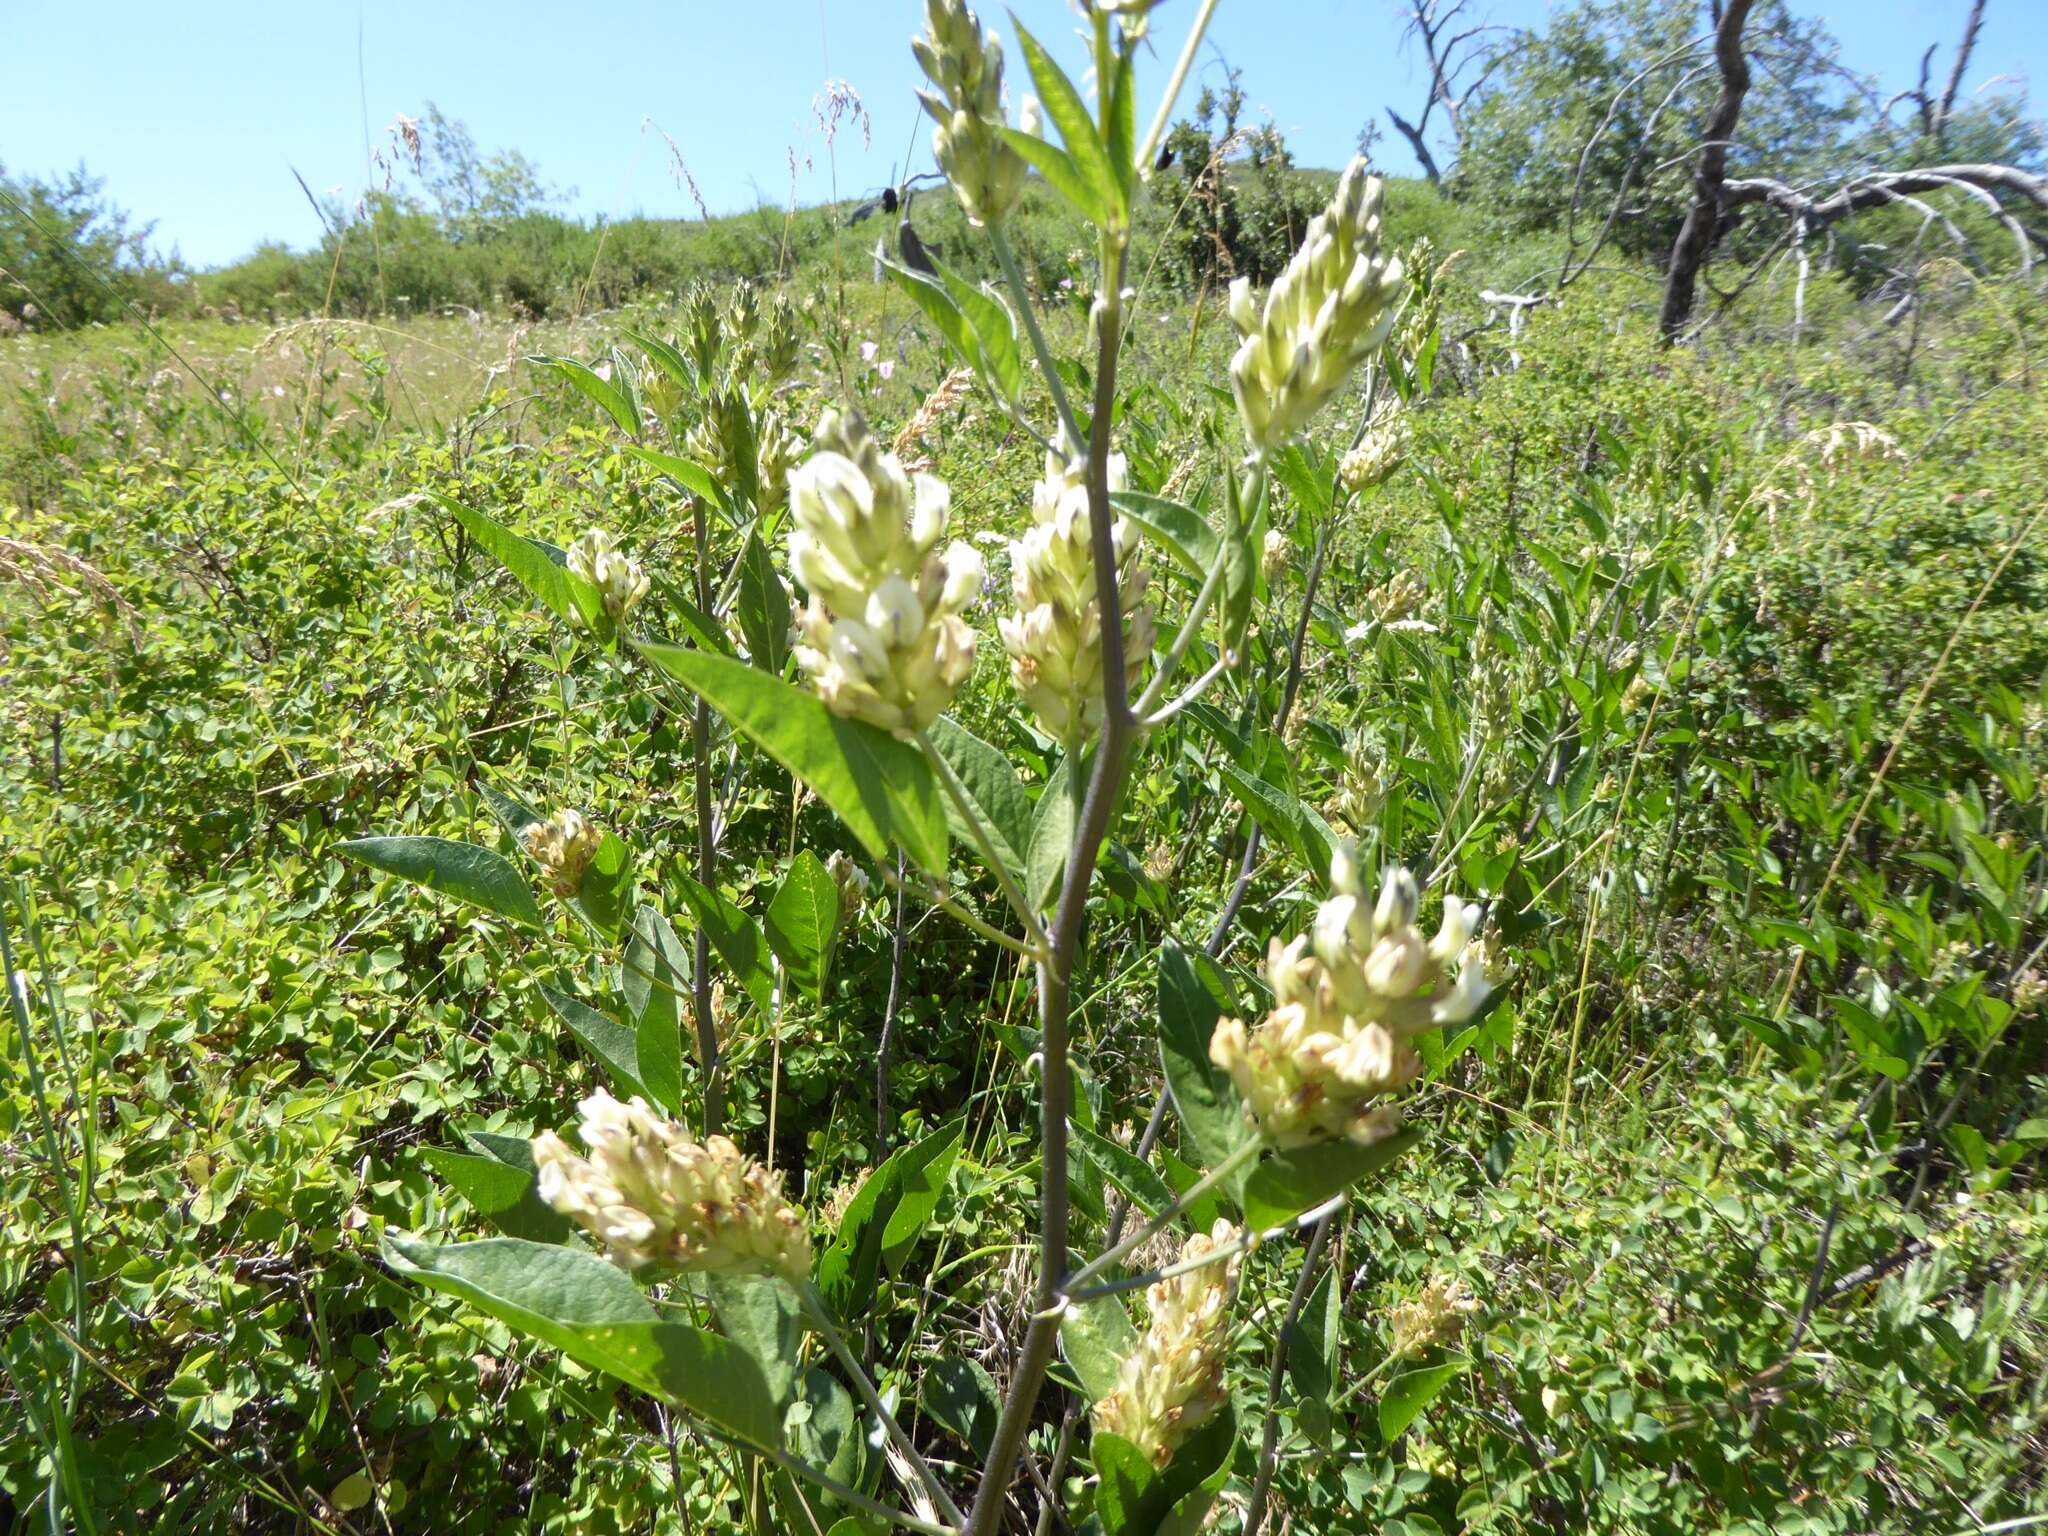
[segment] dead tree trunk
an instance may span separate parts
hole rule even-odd
[[[1406,120],[1394,108],[1388,107],[1387,114],[1394,127],[1408,140],[1430,185],[1438,187],[1441,183],[1441,174],[1421,130]]]
[[[1659,330],[1667,344],[1675,340],[1689,318],[1694,305],[1699,275],[1710,253],[1721,217],[1721,196],[1728,154],[1751,78],[1743,44],[1743,32],[1753,0],[1728,0],[1715,31],[1715,50],[1722,88],[1705,126],[1693,184],[1693,199],[1669,259]]]

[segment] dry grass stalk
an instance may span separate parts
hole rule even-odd
[[[119,615],[126,623],[131,645],[140,648],[142,638],[136,612],[109,579],[84,560],[60,548],[38,545],[0,536],[0,575],[24,585],[44,603],[54,594],[75,599],[88,595]]]
[[[974,381],[973,369],[961,367],[951,371],[921,404],[918,410],[904,425],[893,440],[892,450],[903,463],[906,473],[928,472],[933,464],[928,454],[910,454],[970,392]]]

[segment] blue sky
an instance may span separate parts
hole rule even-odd
[[[309,245],[319,227],[291,173],[351,201],[366,183],[364,135],[379,143],[396,113],[416,113],[429,98],[470,126],[480,145],[521,148],[553,184],[575,187],[578,213],[691,215],[693,203],[671,180],[666,144],[644,126],[650,119],[674,138],[714,213],[788,200],[793,151],[800,202],[830,196],[832,175],[810,104],[828,78],[849,81],[870,109],[872,146],[851,126],[837,136],[838,188],[848,194],[881,185],[911,140],[917,72],[906,44],[921,15],[919,0],[618,0],[588,9],[515,0],[488,6],[431,0],[167,5],[158,0],[12,0],[6,31],[21,62],[0,94],[0,163],[43,174],[84,161],[120,203],[157,223],[157,240],[199,266],[231,260],[265,237]],[[1341,164],[1365,118],[1392,103],[1410,117],[1420,104],[1419,59],[1403,47],[1393,0],[1223,0],[1211,35],[1307,164]],[[1968,0],[1794,0],[1796,10],[1827,19],[1851,68],[1880,77],[1887,92],[1911,83],[1926,44],[1940,40],[1939,80]],[[2048,78],[2048,6],[2041,0],[1992,0],[1965,90],[2000,74]],[[1017,15],[1078,74],[1082,57],[1065,0],[1016,0]],[[1155,15],[1147,120],[1194,7],[1193,0],[1168,0]],[[1550,8],[1543,0],[1472,0],[1473,11],[1504,23],[1539,24]],[[1390,133],[1378,155],[1394,171],[1413,168],[1405,145]],[[928,124],[915,127],[920,168],[929,168]]]

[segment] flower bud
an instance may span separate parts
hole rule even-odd
[[[841,922],[851,922],[858,914],[870,890],[870,880],[866,873],[844,852],[834,852],[826,862],[827,871],[832,876],[838,891],[841,909]]]
[[[1276,529],[1269,529],[1264,536],[1261,552],[1261,563],[1262,573],[1269,586],[1275,584],[1286,571],[1291,561],[1292,546],[1286,536]]]
[[[650,580],[636,561],[624,555],[608,532],[591,528],[572,544],[567,556],[568,569],[597,589],[606,612],[614,624],[619,624],[650,590]]]
[[[1220,1218],[1208,1234],[1196,1234],[1182,1247],[1180,1262],[1199,1266],[1156,1282],[1146,1292],[1151,1316],[1146,1331],[1122,1363],[1116,1387],[1093,1406],[1092,1420],[1096,1433],[1117,1435],[1137,1448],[1158,1470],[1166,1467],[1179,1447],[1228,1400],[1224,1377],[1229,1345],[1229,1308],[1236,1289],[1238,1257],[1210,1258],[1239,1241],[1240,1232]]]
[[[602,1089],[579,1105],[580,1135],[589,1155],[579,1156],[553,1131],[533,1139],[537,1193],[548,1205],[568,1216],[600,1243],[611,1262],[632,1270],[653,1265],[676,1271],[773,1274],[799,1285],[810,1276],[811,1244],[802,1214],[782,1200],[780,1176],[761,1168],[722,1135],[697,1145],[682,1125],[655,1115],[639,1097],[623,1105]]]
[[[1300,249],[1275,283],[1261,312],[1254,307],[1248,285],[1232,284],[1228,313],[1244,340],[1231,363],[1232,383],[1246,431],[1255,451],[1273,452],[1298,433],[1359,364],[1385,344],[1403,293],[1401,259],[1382,252],[1380,210],[1382,184],[1358,158],[1344,172],[1330,205],[1312,220]]]
[[[1377,410],[1357,444],[1346,453],[1339,465],[1339,479],[1346,489],[1355,494],[1382,484],[1404,461],[1411,436],[1409,415],[1396,400],[1390,399]]]
[[[926,35],[913,40],[913,53],[936,92],[918,92],[921,103],[937,125],[933,137],[934,155],[971,222],[998,225],[1018,205],[1027,171],[1023,160],[1002,136],[1002,56],[999,40],[984,33],[978,18],[961,0],[926,0]]]
[[[1390,1314],[1393,1354],[1398,1358],[1414,1358],[1436,1347],[1454,1343],[1463,1329],[1465,1317],[1478,1311],[1478,1302],[1455,1276],[1447,1280],[1432,1279],[1416,1297],[1395,1305]]]

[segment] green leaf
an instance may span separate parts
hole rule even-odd
[[[577,1249],[504,1237],[441,1247],[403,1234],[387,1238],[383,1255],[394,1272],[464,1300],[482,1312],[634,1388],[707,1418],[742,1439],[764,1448],[781,1445],[780,1415],[758,1366],[737,1345],[705,1331],[661,1317],[629,1276],[609,1262]]]
[[[746,1353],[759,1369],[772,1401],[779,1406],[790,1402],[795,1388],[802,1335],[801,1313],[794,1294],[787,1284],[766,1275],[713,1274],[702,1277],[719,1333]]]
[[[393,836],[350,840],[336,846],[339,853],[380,871],[397,876],[518,923],[539,928],[543,917],[531,887],[515,866],[495,852],[468,843],[435,837]]]
[[[968,798],[980,813],[997,856],[1014,876],[1023,877],[1033,828],[1033,806],[1008,759],[1000,751],[945,717],[940,718],[929,733],[933,745],[961,782]],[[948,794],[944,799],[949,823],[955,837],[968,846],[974,846],[972,831]]]
[[[1084,99],[1055,61],[1012,13],[1011,20],[1048,121],[1058,129],[1075,176],[1087,199],[1075,205],[1098,224],[1121,225],[1126,219],[1121,185]],[[1005,134],[1013,144],[1026,136]],[[1055,187],[1072,200],[1067,189]]]
[[[428,494],[457,520],[482,549],[493,556],[545,609],[571,628],[590,628],[603,640],[609,641],[613,630],[596,589],[567,569],[562,551],[522,536],[445,495],[431,490]]]
[[[724,491],[709,470],[695,461],[637,444],[630,444],[624,449],[628,454],[646,463],[691,493],[722,507],[725,503]]]
[[[1379,1399],[1378,1416],[1382,1440],[1391,1444],[1445,1387],[1466,1369],[1466,1361],[1457,1360],[1435,1366],[1399,1373],[1388,1382]]]
[[[800,1376],[798,1400],[784,1417],[789,1447],[799,1458],[845,1486],[857,1486],[862,1480],[864,1449],[861,1420],[847,1391],[824,1369],[812,1366]],[[815,1502],[828,1502],[830,1498],[810,1490],[804,1497]],[[792,1525],[789,1529],[810,1529]]]
[[[930,1215],[959,1146],[965,1121],[957,1121],[897,1150],[866,1179],[844,1213],[836,1238],[818,1257],[815,1272],[819,1291],[836,1316],[848,1323],[859,1322],[871,1304],[885,1250],[894,1249],[899,1255],[916,1239]],[[898,1215],[907,1198],[911,1209],[900,1221]]]
[[[1116,1389],[1123,1362],[1138,1343],[1139,1335],[1118,1295],[1109,1295],[1069,1306],[1061,1321],[1061,1344],[1063,1353],[1091,1401],[1099,1401]]]
[[[1164,1469],[1157,1469],[1135,1446],[1115,1435],[1097,1434],[1091,1440],[1091,1452],[1099,1478],[1096,1505],[1105,1536],[1195,1536],[1228,1475],[1237,1433],[1234,1410],[1227,1406],[1191,1434]]]
[[[730,973],[748,995],[764,1020],[772,1015],[774,986],[768,946],[760,925],[721,892],[705,887],[687,874],[677,873],[681,888],[695,918]]]
[[[1322,817],[1289,792],[1226,763],[1218,768],[1221,778],[1269,836],[1293,852],[1322,881],[1327,882],[1337,836]]]
[[[1146,493],[1121,491],[1111,493],[1112,505],[1196,580],[1205,580],[1221,551],[1221,541],[1200,513],[1182,504]]]
[[[517,840],[525,827],[545,820],[543,814],[515,798],[502,792],[486,782],[479,780],[476,785],[477,792],[498,822]]]
[[[654,590],[660,593],[664,603],[680,622],[685,633],[699,648],[729,657],[737,656],[734,645],[723,624],[696,606],[679,585],[668,580],[658,572],[653,574],[652,583]]]
[[[873,859],[883,859],[895,841],[927,872],[944,876],[948,843],[942,793],[929,764],[915,748],[872,726],[838,717],[811,693],[731,659],[668,645],[642,643],[636,648],[659,668],[705,699],[734,727],[815,792],[840,818]]]
[[[490,1224],[506,1235],[546,1243],[561,1243],[575,1230],[572,1221],[543,1202],[535,1191],[535,1174],[530,1145],[515,1138],[470,1138],[484,1149],[481,1155],[436,1147],[422,1148],[422,1159]],[[511,1143],[502,1149],[492,1143]]]
[[[960,1119],[924,1137],[898,1155],[902,1159],[897,1179],[895,1207],[888,1214],[882,1235],[883,1258],[892,1273],[898,1271],[910,1251],[923,1236],[945,1190],[964,1135],[965,1119]]]
[[[1062,881],[1073,842],[1076,814],[1072,777],[1077,768],[1076,754],[1070,752],[1050,774],[1035,806],[1026,851],[1024,892],[1035,911],[1048,908]]]
[[[1143,1160],[1124,1147],[1096,1133],[1075,1125],[1070,1127],[1073,1149],[1121,1191],[1144,1217],[1150,1218],[1172,1206],[1174,1196],[1163,1178]]]
[[[842,917],[840,890],[823,860],[807,848],[793,859],[769,906],[765,918],[766,939],[791,980],[816,1000],[822,1001]]]
[[[920,1391],[920,1406],[926,1415],[968,1447],[977,1458],[986,1460],[1002,1407],[996,1386],[986,1370],[971,1359],[948,1357],[935,1361],[925,1374]]]
[[[1218,1167],[1252,1135],[1245,1122],[1235,1088],[1210,1059],[1209,1046],[1217,1022],[1232,1005],[1222,976],[1205,954],[1193,959],[1170,937],[1161,944],[1158,965],[1159,1034],[1163,1069],[1189,1144],[1209,1170]]]
[[[1004,303],[984,288],[975,287],[933,258],[934,273],[916,272],[888,261],[883,264],[894,282],[920,307],[964,362],[973,367],[989,390],[1005,401],[1015,402],[1022,392],[1023,364],[1018,344],[1015,318]]]
[[[788,639],[792,621],[792,611],[788,594],[776,572],[772,558],[756,531],[749,530],[739,563],[735,615],[746,642],[752,664],[780,678],[790,652]]]
[[[606,939],[615,941],[621,933],[634,890],[634,869],[630,851],[614,833],[604,831],[599,847],[585,873],[572,905],[597,934]]]
[[[603,1067],[615,1097],[625,1099],[637,1095],[659,1103],[639,1080],[637,1032],[573,997],[541,983],[539,993],[573,1036]]]
[[[1260,1232],[1292,1224],[1304,1213],[1316,1209],[1370,1174],[1388,1165],[1421,1139],[1420,1131],[1409,1129],[1366,1147],[1347,1141],[1328,1142],[1275,1154],[1256,1165],[1244,1184],[1243,1203],[1246,1225]]]
[[[1134,50],[1120,50],[1106,118],[1108,135],[1105,151],[1117,189],[1119,207],[1128,213],[1135,195],[1138,169],[1134,164],[1136,152]]]
[[[528,356],[529,364],[551,369],[564,377],[580,392],[604,410],[628,437],[637,436],[641,425],[636,405],[629,391],[620,384],[601,377],[585,364],[570,358],[537,354]]]
[[[664,914],[648,904],[638,908],[622,969],[622,988],[632,1017],[636,1020],[635,1069],[651,1100],[676,1115],[683,1112],[682,1003],[691,991],[691,960]]]
[[[1326,1266],[1288,1334],[1287,1370],[1294,1396],[1296,1421],[1314,1443],[1327,1447],[1331,1442],[1331,1404],[1339,1361],[1339,1291],[1334,1283],[1335,1266]]]

